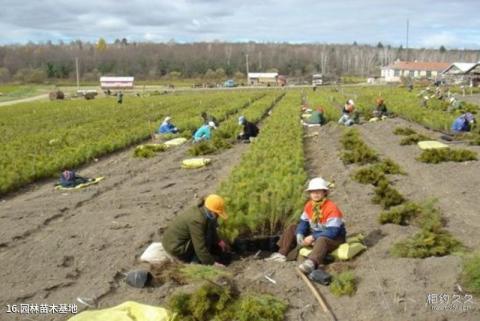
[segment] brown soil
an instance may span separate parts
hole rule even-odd
[[[146,303],[157,304],[161,293],[144,291],[128,288],[121,273],[133,269],[135,261],[150,242],[160,240],[160,235],[170,220],[183,209],[194,205],[200,196],[216,190],[219,181],[227,176],[247,148],[248,144],[238,144],[233,148],[217,155],[209,155],[213,164],[201,169],[180,169],[181,160],[189,157],[186,152],[188,146],[184,146],[162,153],[151,159],[133,159],[133,150],[128,150],[106,158],[79,171],[80,175],[88,177],[105,176],[105,180],[96,185],[85,189],[65,192],[54,190],[52,181],[35,185],[0,202],[0,223],[2,227],[0,238],[0,261],[2,265],[0,279],[3,289],[0,293],[2,312],[1,320],[28,320],[28,315],[2,313],[7,304],[35,303],[59,304],[64,303],[77,303],[80,309],[86,308],[76,302],[77,297],[97,298],[100,307],[112,306],[127,300],[135,300]],[[65,315],[50,315],[45,316],[44,320],[65,320]]]
[[[0,236],[1,285],[0,304],[41,303],[77,303],[81,311],[87,308],[75,301],[77,297],[96,298],[100,308],[110,307],[128,300],[162,306],[166,297],[179,287],[169,283],[157,288],[136,289],[125,285],[123,273],[138,267],[136,259],[150,242],[159,240],[163,229],[175,215],[196,202],[195,196],[214,191],[221,180],[225,179],[248,146],[240,144],[213,157],[212,166],[196,170],[180,170],[180,161],[186,157],[186,145],[147,160],[133,158],[131,149],[106,158],[81,170],[79,174],[87,176],[107,176],[99,185],[78,191],[62,192],[53,190],[53,181],[39,184],[9,197],[0,203],[0,222],[3,232]],[[345,213],[348,233],[363,232],[367,237],[368,250],[351,262],[330,264],[327,269],[334,272],[352,267],[359,280],[357,293],[351,297],[335,298],[325,286],[318,287],[339,320],[422,320],[480,320],[478,297],[474,298],[473,312],[436,312],[426,304],[428,294],[458,294],[458,277],[462,267],[460,258],[456,256],[422,259],[392,258],[387,252],[393,243],[413,234],[418,229],[410,226],[381,225],[376,221],[381,208],[371,203],[373,187],[354,182],[349,175],[357,166],[345,166],[338,157],[341,147],[339,141],[343,128],[332,123],[324,127],[306,129],[307,134],[318,132],[318,136],[305,138],[306,166],[311,177],[319,175],[336,182],[331,197]],[[391,134],[395,127],[410,125],[402,119],[390,119],[380,123],[368,123],[358,127],[366,143],[382,155],[398,162],[408,175],[390,177],[396,189],[412,200],[439,198],[437,205],[448,220],[447,229],[470,248],[478,248],[480,241],[477,231],[480,227],[479,208],[473,201],[480,182],[479,162],[427,165],[414,160],[420,152],[416,146],[399,146],[400,137]],[[289,303],[286,321],[318,321],[329,320],[295,270],[296,262],[274,263],[248,257],[234,262],[228,269],[233,271],[239,288],[245,292],[270,292]],[[35,316],[7,314],[2,310],[1,320],[66,320],[66,315]],[[439,135],[410,124],[417,131],[435,137]],[[265,278],[265,273],[277,281],[274,285]],[[479,152],[480,147],[462,146]]]
[[[456,256],[435,257],[423,259],[392,258],[388,252],[392,244],[415,233],[418,229],[412,226],[380,225],[377,221],[378,215],[382,210],[380,206],[370,203],[373,192],[373,186],[359,184],[351,179],[350,175],[357,165],[345,166],[338,157],[341,147],[339,141],[343,128],[335,124],[331,123],[324,127],[310,131],[319,131],[319,136],[307,138],[306,147],[308,166],[311,176],[323,176],[327,179],[335,181],[335,187],[331,196],[343,210],[347,221],[347,230],[349,234],[360,232],[367,236],[368,250],[353,261],[355,274],[359,280],[357,293],[352,297],[335,298],[325,289],[325,296],[340,320],[479,320],[478,302],[471,307],[477,310],[462,313],[452,311],[446,312],[432,311],[432,306],[427,304],[427,295],[447,293],[451,297],[458,292],[458,279],[462,268],[461,259]],[[357,127],[366,143],[380,154],[382,158],[390,158],[401,166],[409,175],[398,175],[390,177],[394,187],[410,200],[420,201],[434,198],[438,199],[437,206],[448,220],[447,229],[468,247],[479,248],[480,238],[477,232],[480,227],[479,207],[474,200],[480,183],[480,174],[478,162],[427,164],[419,162],[415,159],[421,152],[417,146],[404,146],[398,145],[402,137],[391,134],[396,126],[409,126],[418,132],[437,139],[441,135],[400,119],[389,119],[378,123],[367,123]],[[452,148],[461,147],[480,152],[480,148],[461,144],[453,144]]]

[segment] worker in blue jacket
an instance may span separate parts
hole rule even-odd
[[[158,130],[158,133],[162,134],[173,133],[173,134],[178,132],[178,130],[171,122],[171,117],[167,116],[164,120],[160,126]]]
[[[193,136],[193,140],[194,142],[198,142],[204,140],[210,140],[212,137],[212,129],[216,129],[216,125],[213,121],[209,121],[208,124],[203,125],[195,132]]]
[[[451,127],[451,130],[455,133],[467,132],[470,131],[475,121],[475,120],[474,116],[470,113],[465,113],[455,119]]]

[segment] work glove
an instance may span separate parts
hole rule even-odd
[[[304,241],[304,235],[300,234],[297,234],[296,237],[297,245],[303,245]]]

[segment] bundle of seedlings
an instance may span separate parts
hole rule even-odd
[[[444,256],[456,251],[462,249],[461,243],[457,240],[446,230],[442,230],[434,232],[422,229],[422,230],[413,236],[403,241],[397,243],[392,247],[391,252],[392,255],[400,257],[419,258],[424,258],[432,256]]]
[[[214,146],[217,151],[220,150],[228,149],[232,147],[232,143],[235,141],[230,138],[228,139],[223,139],[219,137],[214,137],[212,141],[213,146]]]
[[[345,131],[341,139],[341,143],[346,151],[342,151],[341,158],[346,165],[355,163],[364,164],[375,162],[379,160],[378,155],[361,140],[357,131],[349,129]]]
[[[417,134],[414,130],[408,127],[397,127],[393,132],[394,136],[395,135],[407,136]]]
[[[417,143],[420,141],[432,140],[431,139],[431,138],[427,136],[420,134],[413,134],[405,137],[400,141],[400,145],[412,145]]]
[[[434,207],[434,201],[429,201],[422,204],[418,204],[413,202],[408,202],[402,205],[393,208],[388,211],[382,212],[379,217],[379,223],[384,224],[391,223],[401,225],[408,225],[412,223],[422,228],[422,229],[434,232],[441,230],[445,224],[445,222],[440,213],[439,210]]]
[[[268,294],[255,294],[241,295],[237,289],[232,278],[224,277],[219,279],[211,280],[201,283],[196,287],[191,288],[189,292],[178,292],[169,297],[167,305],[177,315],[175,321],[208,321],[212,320],[219,321],[228,321],[233,320],[246,321],[251,320],[274,321],[280,321],[284,319],[287,305],[278,299]]]
[[[144,145],[140,145],[135,148],[134,152],[134,156],[136,157],[145,158],[149,158],[153,157],[157,154],[156,153],[165,151],[167,148],[167,146],[163,144],[148,144]]]
[[[377,166],[373,165],[367,167],[361,168],[354,172],[352,178],[356,181],[362,184],[371,184],[375,186],[376,186],[382,181],[388,180],[387,179],[384,173]]]
[[[417,159],[418,160],[425,163],[430,163],[437,164],[441,162],[446,162],[450,161],[459,162],[469,161],[473,160],[477,160],[477,156],[475,152],[469,150],[463,149],[458,149],[442,148],[440,149],[430,149],[424,150],[421,154]]]
[[[204,141],[206,140],[193,144],[188,151],[188,153],[192,156],[206,155],[215,153],[217,150],[216,146],[210,141]]]
[[[422,207],[415,203],[411,202],[407,202],[406,204],[399,206],[393,208],[388,211],[384,211],[380,214],[379,219],[379,224],[384,224],[391,223],[401,225],[409,225],[412,219],[418,216],[422,211]]]
[[[350,151],[345,151],[341,154],[341,158],[345,165],[356,163],[361,164],[366,164],[378,161],[379,159],[378,155],[372,150],[368,148],[362,147],[364,146],[358,146],[360,147],[354,149]]]
[[[378,163],[362,168],[358,169],[353,175],[353,179],[360,183],[365,184],[371,184],[376,186],[382,181],[388,180],[385,175],[390,174],[404,174],[399,165],[389,159],[386,159]]]
[[[480,294],[480,253],[478,252],[468,256],[464,260],[464,266],[461,278],[461,282],[465,289],[470,292],[477,294]]]
[[[329,287],[331,292],[334,296],[338,297],[346,295],[350,296],[354,295],[357,289],[357,281],[352,271],[347,271],[337,274],[333,274],[333,280]]]
[[[405,201],[405,199],[398,191],[391,187],[388,181],[382,179],[374,190],[375,194],[372,200],[373,203],[382,205],[385,210],[393,206],[399,205]]]
[[[416,211],[412,220],[415,225],[421,227],[421,231],[403,241],[396,243],[391,250],[392,255],[401,257],[422,258],[433,256],[444,256],[463,249],[462,244],[452,236],[449,232],[444,229],[445,222],[439,210],[435,208],[433,202],[429,202],[415,208],[411,207],[412,211]]]

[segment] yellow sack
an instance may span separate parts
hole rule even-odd
[[[330,254],[336,259],[343,260],[347,260],[351,259],[361,252],[367,248],[366,246],[360,243],[343,243],[334,251]]]
[[[180,138],[175,138],[164,142],[164,143],[167,147],[178,146],[184,144],[187,140],[187,139],[183,137],[178,137]]]
[[[191,169],[203,167],[209,164],[210,164],[211,160],[207,158],[193,158],[191,159],[186,159],[182,161],[182,168],[187,168]]]
[[[369,121],[370,122],[375,122],[381,120],[377,117],[372,117],[374,118],[370,118]]]
[[[303,247],[301,250],[300,248],[299,255],[306,257],[312,252],[313,248],[311,247]]]
[[[351,244],[352,243],[363,243],[364,239],[365,238],[363,234],[359,233],[357,233],[349,237],[347,237],[346,242],[347,243]]]
[[[363,235],[359,234],[358,236],[352,237],[347,239],[347,243],[342,244],[335,250],[330,254],[337,260],[347,260],[351,259],[367,248],[367,247],[360,242],[363,240]],[[312,252],[312,247],[305,247],[300,250],[299,255],[306,257]]]
[[[56,185],[55,188],[57,190],[70,190],[79,189],[92,185],[96,184],[105,178],[103,177],[97,177],[85,183],[80,184],[75,186],[76,187],[64,187],[60,185]]]
[[[448,148],[448,145],[445,144],[437,141],[421,141],[417,143],[418,145],[422,150],[433,149]]]
[[[131,301],[127,301],[117,306],[110,308],[99,310],[95,310],[85,311],[67,320],[69,321],[173,321],[175,316],[168,310],[164,308],[141,304]]]

